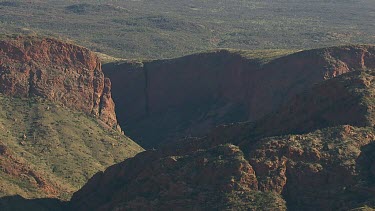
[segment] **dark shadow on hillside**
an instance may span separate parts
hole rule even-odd
[[[66,202],[63,202],[57,199],[48,198],[36,199],[26,199],[18,195],[14,195],[16,196],[8,196],[0,198],[0,210],[3,211],[61,211],[65,210]]]
[[[368,185],[371,186],[375,186],[375,142],[371,142],[361,148],[361,153],[357,160],[357,167],[355,167],[359,170],[360,174],[360,179]]]
[[[362,147],[361,148],[361,153],[356,162],[356,167],[359,171],[359,175],[358,179],[360,180],[360,186],[354,187],[352,191],[357,195],[358,199],[360,205],[366,205],[371,207],[375,206],[375,142],[372,142]]]

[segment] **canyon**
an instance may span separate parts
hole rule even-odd
[[[102,65],[95,53],[85,48],[50,38],[27,36],[8,36],[0,41],[0,210],[281,210],[369,210],[375,206],[375,157],[374,153],[375,133],[374,129],[375,117],[375,47],[370,45],[351,45],[301,51],[268,51],[254,52],[223,49],[195,54],[175,59],[148,61],[123,61]],[[126,136],[130,135],[137,143]]]

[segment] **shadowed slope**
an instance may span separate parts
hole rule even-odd
[[[61,211],[65,210],[65,204],[57,199],[52,199],[48,198],[42,199],[26,199],[20,196],[16,195],[17,196],[11,196],[0,198],[0,209],[3,211],[53,211]]]

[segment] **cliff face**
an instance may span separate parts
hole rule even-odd
[[[374,81],[374,70],[363,70],[352,72],[319,83],[308,90],[301,96],[292,99],[285,106],[254,123],[233,124],[228,131],[223,127],[202,138],[192,138],[172,143],[155,151],[149,151],[109,168],[103,173],[98,173],[79,191],[74,194],[70,204],[72,210],[145,209],[179,209],[190,208],[198,210],[229,210],[234,209],[253,210],[258,209],[283,210],[347,210],[364,206],[375,207],[374,154],[375,133],[374,128]]]
[[[104,66],[105,75],[111,79],[113,86],[112,92],[117,108],[117,112],[121,126],[125,128],[128,134],[140,141],[141,145],[152,147],[163,141],[190,135],[202,135],[207,132],[207,129],[219,123],[233,122],[248,119],[243,114],[246,110],[246,102],[240,100],[245,98],[247,81],[242,78],[248,74],[248,70],[258,67],[255,61],[245,59],[239,55],[232,54],[226,51],[221,51],[214,53],[193,55],[177,59],[156,61],[141,63],[131,63],[109,64]]]
[[[258,120],[304,90],[310,88],[316,83],[355,70],[375,67],[375,48],[371,46],[345,46],[305,51],[275,59],[265,64],[261,64],[259,60],[226,50],[208,53],[197,54],[176,59],[133,63],[129,62],[104,65],[104,72],[111,80],[113,84],[113,94],[116,104],[120,123],[130,135],[140,141],[144,146],[149,147],[157,146],[161,141],[167,141],[187,136],[194,136],[206,134],[209,129],[217,125],[233,122]]]
[[[45,38],[21,37],[9,38],[0,41],[0,92],[10,96],[28,97],[29,96],[40,96],[63,104],[71,108],[93,114],[112,127],[117,125],[113,101],[111,97],[111,84],[109,80],[105,79],[101,68],[101,64],[97,57],[87,49],[53,39]]]

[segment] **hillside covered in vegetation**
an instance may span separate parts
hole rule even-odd
[[[50,0],[46,1],[34,0],[14,0],[10,1],[2,0],[0,4],[0,33],[8,33],[45,34],[72,40],[95,51],[118,57],[132,59],[144,58],[155,59],[176,57],[215,48],[256,49],[306,49],[347,44],[375,44],[373,21],[375,5],[373,0],[332,0],[328,1],[324,0],[307,1],[297,0],[280,1],[268,0],[187,0],[183,1],[167,0],[146,0],[130,1],[94,0],[72,1]]]

